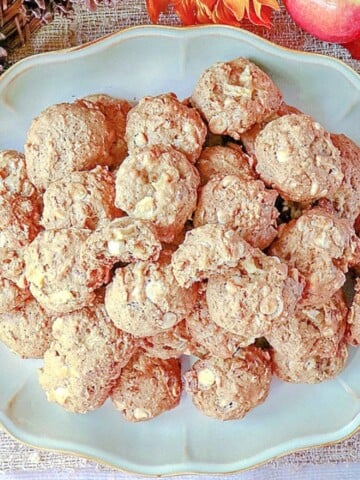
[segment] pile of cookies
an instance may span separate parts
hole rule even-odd
[[[48,398],[72,412],[85,413],[100,407],[110,396],[115,407],[130,421],[146,421],[178,405],[184,388],[202,413],[221,420],[240,419],[268,397],[272,375],[292,383],[314,383],[333,378],[345,367],[349,346],[360,343],[360,278],[356,279],[360,262],[360,148],[344,135],[330,134],[313,118],[284,103],[281,93],[268,75],[248,59],[240,58],[211,66],[201,74],[190,97],[182,102],[172,93],[143,98],[135,105],[107,95],[95,95],[49,107],[30,123],[24,153],[7,150],[0,152],[0,283],[0,339],[13,351],[25,358],[44,358],[38,379]],[[355,296],[345,299],[342,290],[347,277],[355,279]],[[185,354],[198,357],[188,372],[181,374],[181,356]]]

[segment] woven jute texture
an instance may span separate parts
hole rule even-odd
[[[113,7],[101,6],[94,12],[89,12],[83,6],[75,5],[74,13],[68,18],[56,17],[54,21],[37,32],[26,46],[10,53],[9,59],[11,63],[33,54],[60,49],[82,44],[105,35],[130,26],[150,24],[143,0],[119,0]],[[101,473],[101,479],[106,471],[110,474],[108,478],[115,478],[111,469],[90,461],[66,455],[40,451],[21,445],[4,432],[0,432],[0,474],[12,472],[15,476],[25,472],[32,473],[31,478],[36,478],[36,472],[53,472],[50,478],[56,478],[55,472],[68,472],[69,478],[80,478],[80,472]],[[255,27],[248,23],[244,23],[244,28],[260,35],[280,45],[299,50],[329,55],[342,60],[360,73],[360,61],[354,61],[345,48],[316,40],[295,26],[283,8],[273,16],[273,26],[271,30]],[[297,452],[271,462],[269,468],[279,469],[288,466],[294,469],[316,464],[353,463],[360,462],[360,432],[343,442],[330,446]],[[160,18],[160,24],[180,25],[176,15],[169,14]]]

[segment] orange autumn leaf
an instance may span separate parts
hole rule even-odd
[[[239,26],[241,21],[245,18],[249,19],[253,24],[271,27],[271,14],[273,10],[278,10],[279,6],[276,0],[146,0],[147,6],[151,20],[156,23],[161,12],[166,12],[170,4],[182,21],[184,25],[205,24],[212,24],[216,23]]]
[[[166,12],[171,2],[171,0],[146,0],[146,4],[149,16],[152,23],[157,23],[159,17],[162,12]]]

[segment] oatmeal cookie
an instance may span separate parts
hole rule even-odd
[[[331,137],[333,143],[340,152],[341,162],[341,166],[344,177],[339,189],[335,193],[332,198],[332,203],[337,214],[342,218],[346,218],[352,225],[360,215],[360,148],[345,135],[340,135],[332,134]]]
[[[127,115],[133,106],[125,99],[113,97],[105,94],[93,94],[95,95],[90,95],[78,100],[76,103],[83,103],[89,106],[95,105],[105,116],[112,124],[115,134],[115,140],[111,148],[111,154],[114,158],[114,162],[112,166],[117,167],[127,155],[127,144],[125,138]]]
[[[180,245],[173,255],[172,262],[172,266],[175,278],[181,286],[187,287],[195,282],[204,280],[215,274],[220,273],[228,269],[237,265],[241,259],[245,259],[253,254],[254,250],[246,241],[242,239],[240,233],[233,230],[224,225],[216,224],[208,224],[203,226],[195,228],[187,232],[184,242]]]
[[[191,97],[191,103],[197,108],[207,121],[211,132],[217,134],[228,135],[236,140],[240,140],[240,135],[253,125],[260,122],[278,109],[282,101],[281,93],[268,75],[252,62],[244,58],[238,58],[228,62],[215,64],[204,71],[197,82]]]
[[[93,304],[95,297],[94,288],[89,288],[86,268],[81,268],[79,260],[81,244],[88,238],[90,231],[82,229],[64,229],[62,230],[46,230],[41,232],[25,251],[25,275],[31,292],[38,302],[46,309],[59,313],[67,313]]]
[[[241,419],[251,410],[265,401],[269,393],[271,378],[270,354],[256,347],[249,347],[241,350],[235,358],[222,359],[215,357],[211,357],[195,362],[190,371],[185,373],[185,388],[191,397],[194,404],[201,412],[208,416],[223,420]]]
[[[7,194],[14,194],[29,198],[37,196],[36,190],[33,184],[29,181],[26,169],[25,156],[21,153],[14,150],[5,150],[0,152],[0,195]]]
[[[191,165],[183,154],[171,148],[163,146],[154,146],[145,148],[141,151],[126,158],[117,171],[116,182],[116,206],[126,212],[129,216],[150,221],[155,225],[160,240],[167,243],[171,243],[176,235],[184,228],[185,223],[191,216],[196,207],[197,195],[197,190],[200,180],[197,170]]]
[[[204,148],[196,164],[198,170],[200,175],[201,185],[205,185],[210,179],[216,175],[237,175],[246,180],[251,180],[256,179],[257,176],[252,168],[252,159],[245,154],[237,144],[228,143],[226,146],[211,146]]]
[[[28,197],[22,195],[17,193],[0,194],[0,209],[1,213],[0,220],[0,278],[8,279],[15,283],[18,287],[25,288],[24,277],[24,250],[36,236],[40,230],[40,224],[41,206],[37,195]]]
[[[282,355],[273,350],[271,352],[273,373],[278,377],[286,382],[295,383],[306,383],[313,384],[322,382],[334,378],[343,370],[346,364],[348,356],[348,350],[345,342],[340,342],[335,353],[329,354],[311,355],[303,359],[299,359],[291,355]]]
[[[275,320],[284,316],[293,314],[297,303],[302,296],[303,284],[297,270],[290,268],[276,257],[267,256],[257,249],[254,254],[240,261],[237,266],[220,275],[213,276],[209,278],[206,291],[206,298],[211,320],[223,328],[246,339],[251,343],[257,338],[267,336]]]
[[[112,266],[118,262],[127,262],[142,259],[158,258],[161,245],[154,235],[150,227],[142,222],[123,217],[114,220],[101,229],[94,231],[83,229],[74,229],[46,230],[41,232],[25,251],[25,259],[26,265],[25,274],[30,286],[31,292],[41,305],[50,310],[60,313],[67,313],[93,303],[95,296],[94,291],[110,281]]]
[[[274,120],[267,124],[257,136],[255,141],[256,171],[265,183],[279,191],[282,196],[286,199],[299,202],[311,202],[323,197],[331,198],[341,184],[343,176],[339,151],[333,144],[328,134],[319,123],[313,121],[311,117],[301,114],[289,114]]]
[[[45,352],[50,347],[52,325],[55,318],[44,310],[35,299],[29,297],[11,311],[0,315],[0,340],[4,343],[16,354],[24,358],[42,358]]]
[[[70,174],[65,178],[52,182],[46,190],[43,196],[44,209],[42,215],[41,224],[45,229],[82,228],[94,230],[116,217],[120,217],[124,214],[114,206],[115,197],[115,180],[112,173],[103,167],[97,167],[90,171],[78,172],[74,172]]]
[[[240,135],[240,139],[243,146],[247,155],[251,157],[254,162],[256,157],[255,152],[255,141],[257,136],[264,127],[271,121],[282,116],[289,114],[301,114],[302,112],[295,107],[288,105],[283,102],[275,113],[272,114],[261,122],[254,125],[248,130]]]
[[[32,183],[40,190],[45,190],[51,182],[65,177],[74,171],[90,170],[98,165],[111,166],[114,162],[111,152],[115,139],[115,133],[112,122],[97,108],[82,104],[61,103],[49,107],[42,112],[32,122],[28,131],[25,147],[25,156],[28,175]]]
[[[151,358],[139,351],[137,355],[133,357],[123,370],[111,394],[112,401],[114,405],[123,415],[126,420],[136,422],[149,420],[168,410],[175,408],[179,403],[182,389],[180,363],[179,360],[173,358],[165,360],[157,358]]]
[[[298,306],[294,314],[274,321],[270,332],[266,338],[277,353],[283,356],[291,357],[295,357],[299,360],[304,360],[312,356],[327,356],[336,355],[339,343],[343,340],[346,331],[347,317],[348,310],[343,298],[342,292],[338,291],[327,303],[322,306]]]
[[[179,285],[174,277],[170,263],[171,259],[170,252],[163,251],[156,263],[147,262],[140,262],[117,269],[111,283],[106,287],[105,305],[108,313],[115,325],[137,337],[144,337],[153,336],[174,326],[186,317],[194,307],[197,295],[197,287],[184,288]]]
[[[221,327],[211,320],[208,309],[205,295],[203,292],[199,297],[198,303],[195,310],[186,318],[186,323],[189,339],[189,349],[190,353],[198,357],[203,358],[209,356],[215,356],[221,358],[231,358],[237,355],[242,347],[252,343],[253,339],[247,339],[229,332]]]
[[[349,311],[348,320],[347,318],[349,330],[347,336],[348,343],[357,347],[360,343],[360,278],[356,278],[355,289],[353,300],[351,307]]]
[[[103,283],[108,283],[110,271],[115,263],[119,262],[124,263],[132,263],[138,261],[156,261],[159,257],[162,246],[156,235],[153,227],[149,222],[133,219],[129,217],[123,217],[113,220],[99,229],[91,233],[80,247],[80,253],[79,260],[81,268],[87,271],[88,283],[92,285],[99,285]]]
[[[108,397],[112,388],[120,374],[122,369],[128,362],[135,351],[136,346],[132,336],[116,328],[108,317],[99,298],[95,306],[82,309],[59,317],[54,322],[52,332],[53,340],[49,349],[45,352],[43,368],[39,370],[39,381],[46,394],[49,401],[57,403],[70,412],[85,413],[100,407]]]
[[[275,255],[287,262],[291,266],[297,268],[306,281],[302,303],[311,306],[317,305],[322,306],[341,288],[345,281],[345,274],[348,269],[348,264],[353,254],[352,242],[353,230],[346,220],[338,218],[328,210],[318,207],[313,207],[296,220],[292,220],[287,224],[281,225],[279,229],[279,235],[268,251],[271,255]]]
[[[260,180],[244,180],[241,176],[233,175],[212,177],[207,184],[203,186],[200,192],[193,222],[195,227],[210,223],[211,224],[218,223],[239,231],[241,235],[251,246],[263,249],[270,245],[277,234],[277,224],[278,210],[274,207],[278,194],[275,190],[266,189],[264,183]]]
[[[184,320],[167,330],[154,336],[144,337],[139,340],[139,345],[145,352],[148,356],[164,359],[177,358],[188,351],[188,347],[189,337],[185,321]]]
[[[184,154],[191,163],[194,163],[200,155],[202,147],[206,137],[207,130],[197,110],[181,103],[173,93],[169,93],[160,95],[156,97],[145,97],[129,112],[127,121],[126,132],[126,138],[128,145],[128,149],[131,154],[144,148],[156,145],[166,145],[175,149]]]

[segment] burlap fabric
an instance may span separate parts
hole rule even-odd
[[[84,8],[77,5],[73,15],[68,18],[55,17],[54,22],[44,27],[34,35],[27,46],[10,53],[9,59],[12,63],[32,54],[78,45],[126,27],[150,23],[144,4],[144,0],[118,0],[117,4],[111,8],[103,6],[98,8],[96,12],[89,12]],[[13,478],[50,478],[54,479],[59,478],[126,478],[127,475],[118,474],[108,468],[93,462],[71,456],[40,451],[24,446],[10,438],[5,432],[0,432],[0,473]],[[330,446],[298,452],[271,462],[265,467],[258,468],[251,476],[246,475],[246,478],[275,478],[273,472],[284,472],[284,479],[288,474],[297,479],[300,471],[306,472],[310,465],[321,465],[330,473],[333,464],[340,464],[344,473],[344,465],[348,464],[346,468],[354,466],[348,476],[343,474],[342,478],[360,478],[353,475],[360,462],[360,432],[343,442]],[[342,60],[360,73],[360,61],[355,61],[344,48],[319,41],[306,34],[296,27],[283,9],[274,15],[274,27],[270,30],[254,27],[246,22],[243,27],[280,45],[295,49],[326,54]],[[178,19],[172,14],[161,17],[160,24],[179,25]],[[326,470],[320,470],[318,475],[321,479]],[[340,470],[334,470],[334,479]]]

